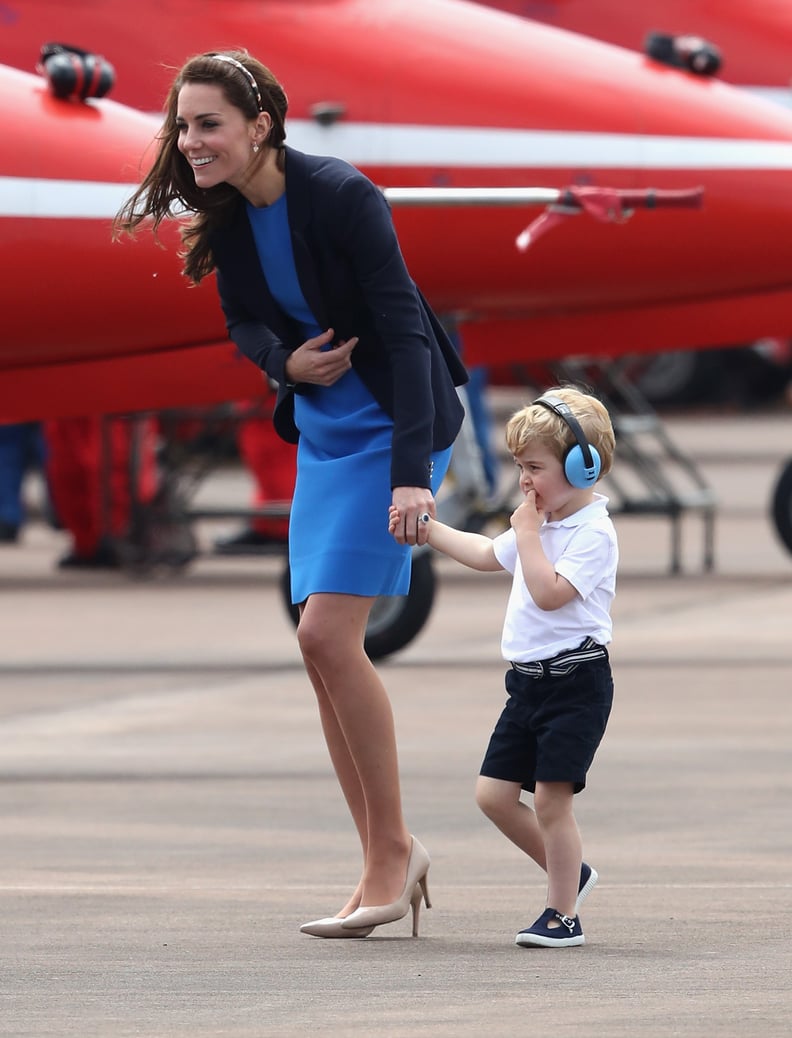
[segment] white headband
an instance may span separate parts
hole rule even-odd
[[[231,64],[240,70],[248,80],[253,91],[259,113],[264,111],[260,90],[256,80],[249,69],[236,59],[228,55],[216,53],[209,55],[217,60],[224,61]]]

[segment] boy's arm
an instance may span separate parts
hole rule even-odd
[[[428,523],[428,542],[432,547],[460,563],[473,569],[481,571],[499,571],[503,568],[496,558],[491,538],[485,535],[458,530],[431,518]]]
[[[518,552],[524,581],[536,606],[544,611],[551,611],[559,608],[573,600],[578,593],[575,587],[565,578],[557,573],[553,565],[544,553],[539,534],[543,515],[536,510],[534,491],[529,491],[524,502],[516,509],[511,518],[511,524],[515,532]]]
[[[427,543],[437,550],[469,568],[485,572],[503,570],[495,555],[491,538],[484,535],[458,530],[430,517],[426,523],[427,535]],[[390,510],[389,527],[391,531],[399,525],[400,517],[397,509],[392,506]]]

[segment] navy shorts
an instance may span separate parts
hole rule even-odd
[[[534,793],[536,782],[571,782],[576,794],[585,788],[587,773],[606,728],[613,700],[613,682],[609,661],[606,657],[578,664],[568,675],[534,678],[511,669],[506,673],[505,683],[509,697],[492,734],[480,771],[482,776],[518,783],[526,790]]]

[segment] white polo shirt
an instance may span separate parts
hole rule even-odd
[[[607,510],[608,499],[597,493],[591,504],[562,520],[544,523],[539,532],[542,549],[557,573],[571,583],[578,593],[570,602],[555,610],[542,610],[534,602],[523,578],[514,530],[510,529],[494,539],[493,546],[498,563],[514,575],[504,623],[501,646],[504,659],[518,663],[548,659],[566,650],[575,648],[588,636],[600,644],[608,644],[612,636],[610,608],[614,595],[618,555],[616,532]]]

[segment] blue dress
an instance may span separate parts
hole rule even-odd
[[[411,547],[398,544],[388,531],[388,511],[391,501],[390,470],[393,423],[352,368],[331,387],[311,386],[295,396],[295,421],[300,433],[297,457],[297,475],[290,517],[289,550],[292,602],[301,604],[311,593],[330,592],[367,596],[408,594],[411,569]],[[262,269],[272,295],[284,311],[299,322],[307,339],[322,333],[302,294],[295,271],[285,193],[271,206],[259,209],[248,204],[248,213]],[[447,470],[452,448],[433,453],[432,492],[436,493]]]

